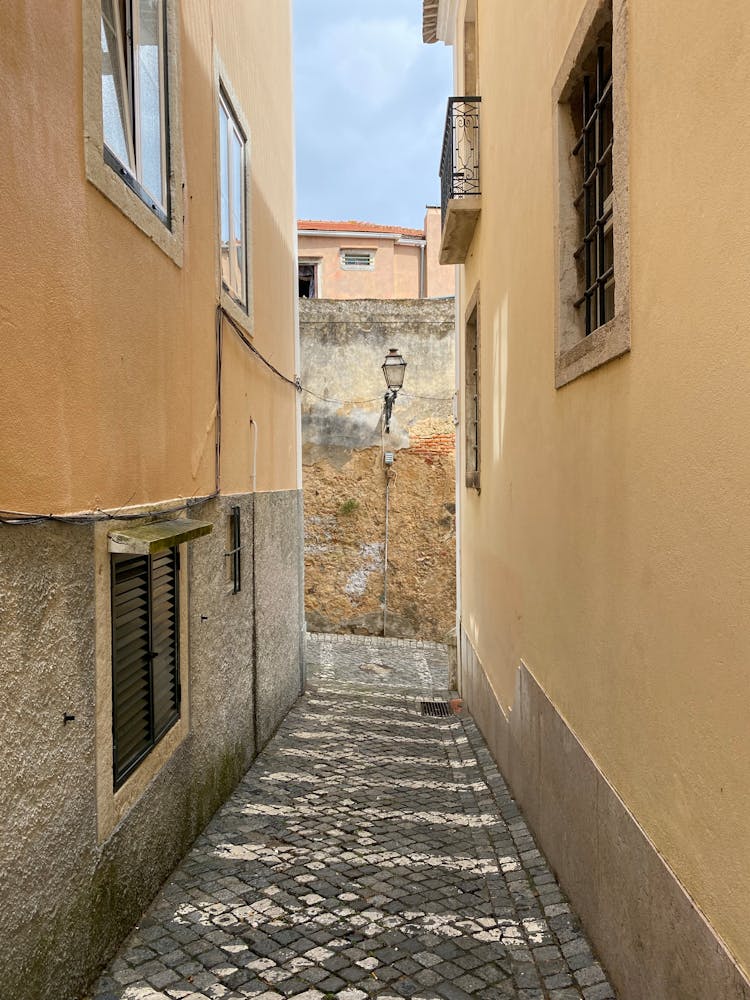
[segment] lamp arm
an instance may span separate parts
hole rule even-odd
[[[397,390],[390,389],[392,390],[387,391],[384,397],[384,409],[385,433],[390,433],[390,423],[393,405],[397,397]]]

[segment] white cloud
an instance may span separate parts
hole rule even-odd
[[[425,46],[421,39],[421,0],[377,0],[376,4],[353,14],[352,0],[295,0],[295,54],[298,192],[300,215],[309,217],[362,218],[403,225],[421,225],[424,202],[437,200],[437,173],[446,100],[451,85],[450,52],[443,46]]]
[[[335,94],[349,94],[361,107],[362,111],[379,111],[402,94],[405,81],[421,55],[422,41],[407,19],[350,18],[331,27],[321,37],[306,59],[308,66],[314,60],[326,76],[327,88]]]

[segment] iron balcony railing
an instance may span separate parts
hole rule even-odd
[[[480,195],[480,162],[479,141],[481,97],[476,96],[450,97],[448,103],[440,172],[442,221],[444,225],[449,199]]]

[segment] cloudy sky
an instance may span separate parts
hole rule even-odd
[[[427,46],[421,40],[421,0],[294,0],[295,70],[297,147],[297,206],[299,218],[354,219],[418,228],[422,226],[425,204],[439,204],[438,171],[447,96],[452,88],[451,51],[441,43]]]

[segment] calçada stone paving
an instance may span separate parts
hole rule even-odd
[[[309,636],[308,689],[225,806],[219,811],[93,989],[92,1000],[365,1000],[372,996],[384,1000],[494,1000],[507,997],[528,1000],[608,1000],[615,995],[517,809],[474,724],[466,715],[427,719],[420,714],[418,699],[449,699],[446,650],[436,644],[354,637]]]

